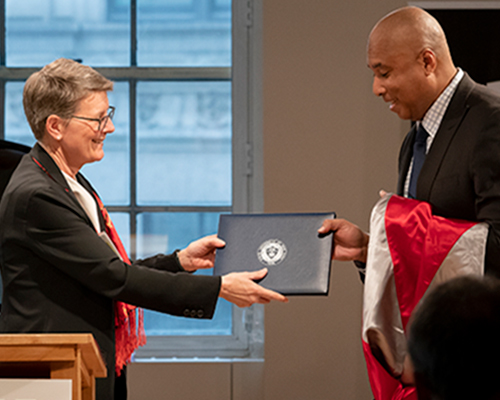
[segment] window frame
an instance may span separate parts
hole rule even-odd
[[[137,230],[136,215],[142,212],[182,212],[197,211],[247,213],[263,211],[262,125],[262,111],[261,107],[262,89],[261,76],[262,0],[239,1],[232,0],[232,67],[137,67],[137,0],[131,0],[130,67],[96,67],[95,69],[113,81],[129,82],[130,146],[130,178],[131,204],[126,206],[106,205],[109,212],[124,212],[130,214],[130,231],[133,235]],[[232,207],[138,206],[136,200],[136,86],[138,81],[232,81]],[[242,309],[232,305],[233,335],[211,336],[154,336],[148,338],[148,344],[138,350],[135,356],[136,361],[166,360],[192,358],[203,359],[224,358],[237,359],[244,358],[261,359],[263,355],[263,306],[257,305]],[[5,138],[6,93],[5,86],[7,82],[23,81],[40,68],[6,67],[6,0],[0,0],[0,137]],[[136,250],[134,240],[130,248],[131,258],[135,260]]]

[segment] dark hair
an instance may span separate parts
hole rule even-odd
[[[416,380],[434,395],[441,400],[488,400],[500,398],[500,389],[497,380],[500,375],[500,339],[500,281],[492,278],[460,277],[445,283],[432,290],[424,299],[412,318],[409,331],[408,346],[414,368]]]

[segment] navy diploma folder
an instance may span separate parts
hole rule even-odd
[[[286,295],[328,295],[333,238],[333,233],[321,236],[317,232],[325,219],[335,218],[335,213],[299,213],[295,214],[222,214],[219,220],[218,237],[226,242],[226,247],[217,250],[214,271],[214,275],[224,275],[231,272],[254,271],[265,267],[269,270],[267,276],[258,283],[262,286]]]

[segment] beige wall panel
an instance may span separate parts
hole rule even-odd
[[[397,153],[408,124],[402,123],[371,90],[372,72],[366,67],[366,40],[374,23],[387,12],[405,3],[396,1],[340,1],[264,0],[263,90],[264,122],[264,201],[266,212],[294,212],[335,211],[339,217],[347,218],[367,229],[370,210],[377,199],[379,189],[394,190],[397,176]],[[333,263],[329,297],[294,297],[287,305],[275,304],[266,307],[266,334],[264,387],[266,400],[371,399],[360,339],[362,287],[352,263]]]

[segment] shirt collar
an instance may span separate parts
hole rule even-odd
[[[462,69],[459,68],[453,79],[425,114],[421,122],[429,135],[433,138],[436,134],[452,97],[456,90],[459,83],[465,74]]]

